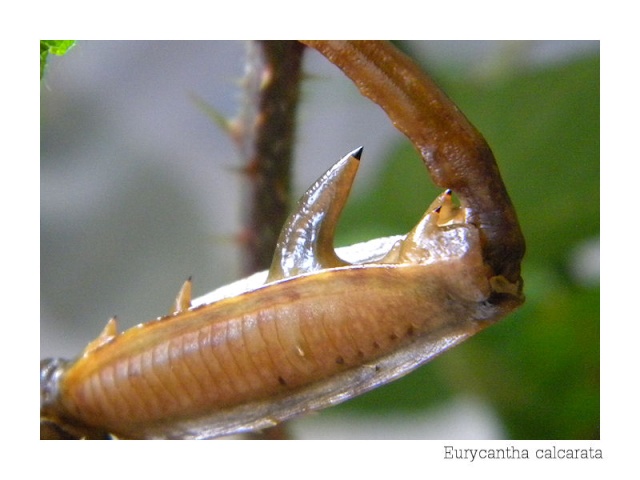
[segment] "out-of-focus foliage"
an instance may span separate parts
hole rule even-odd
[[[40,77],[42,80],[47,60],[49,54],[54,54],[60,56],[65,54],[70,48],[74,46],[75,42],[74,40],[40,40]]]
[[[479,396],[492,405],[502,419],[510,437],[516,439],[599,439],[599,308],[599,279],[580,278],[572,274],[571,262],[581,246],[599,241],[599,60],[597,56],[542,70],[504,72],[501,76],[481,81],[454,79],[445,72],[435,72],[439,83],[485,136],[492,147],[518,214],[527,242],[527,252],[523,267],[527,301],[519,311],[405,378],[338,407],[370,411],[425,409],[457,394]],[[344,238],[342,243],[409,230],[436,194],[416,153],[408,143],[402,143],[391,150],[377,184],[345,212],[342,222],[345,231],[360,233],[360,238]],[[596,247],[595,262],[600,262]]]

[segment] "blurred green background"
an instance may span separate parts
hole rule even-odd
[[[599,349],[599,50],[592,42],[518,42],[402,42],[398,45],[418,60],[486,137],[495,154],[528,241],[523,271],[527,301],[519,311],[399,381],[292,425],[297,438],[431,438],[596,439],[600,436]],[[230,239],[240,228],[243,185],[233,171],[237,157],[230,142],[192,102],[192,93],[232,117],[239,105],[237,80],[242,73],[245,51],[239,42],[80,42],[64,57],[52,57],[41,88],[41,355],[72,357],[99,331],[110,316],[117,313],[123,328],[165,313],[184,278],[194,275],[197,296],[239,276],[236,247]],[[323,59],[309,51],[306,68],[312,78],[303,85],[295,189],[300,193],[337,158],[359,145],[365,145],[362,171],[339,227],[337,245],[409,231],[437,193],[414,149],[396,133],[378,109],[359,97],[354,87]],[[436,429],[425,425],[418,433],[392,432],[385,419],[401,417],[416,425],[424,415],[436,416],[454,404],[453,414]],[[479,405],[494,427],[470,433],[457,431],[452,424],[468,421],[457,407],[461,401]],[[374,426],[375,433],[360,434],[344,419],[355,419]],[[566,48],[575,53],[538,59],[536,53]],[[333,422],[337,429],[320,434],[313,427]]]
[[[427,70],[484,135],[493,149],[519,217],[528,244],[523,271],[527,301],[518,312],[406,377],[338,408],[380,413],[389,408],[411,410],[432,408],[459,395],[483,399],[497,412],[510,439],[598,439],[600,434],[599,275],[599,55],[590,55],[570,62],[538,69],[496,67],[472,78],[451,70]],[[389,147],[386,164],[375,185],[352,205],[342,219],[349,232],[366,232],[362,238],[347,238],[344,243],[408,230],[438,192],[425,187],[426,176],[413,148],[405,141]],[[401,45],[411,54],[411,43]]]

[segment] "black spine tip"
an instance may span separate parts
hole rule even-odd
[[[358,160],[360,160],[362,154],[363,148],[363,146],[362,146],[352,151],[350,155]]]

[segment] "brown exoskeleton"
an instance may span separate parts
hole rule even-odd
[[[369,41],[304,41],[342,69],[365,95],[381,106],[397,127],[415,144],[437,185],[446,189],[429,208],[414,229],[406,235],[379,239],[335,251],[333,245],[334,230],[359,164],[362,148],[356,149],[333,166],[305,193],[281,231],[271,269],[192,301],[190,280],[184,283],[172,314],[119,333],[114,318],[75,361],[46,360],[41,363],[41,416],[80,437],[109,433],[121,438],[209,438],[268,427],[305,412],[324,408],[365,392],[405,374],[517,308],[523,302],[520,262],[524,253],[524,242],[515,214],[491,152],[481,135],[423,72],[389,43]],[[460,200],[459,207],[452,202],[452,190]]]

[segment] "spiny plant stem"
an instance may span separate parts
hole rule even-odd
[[[249,273],[269,268],[281,227],[286,219],[291,205],[290,192],[291,167],[295,130],[295,123],[303,52],[305,47],[297,41],[258,41],[253,46],[254,50],[249,55],[246,83],[247,94],[243,123],[241,147],[246,162],[244,170],[250,181],[250,196],[245,221],[243,249],[244,270]]]

